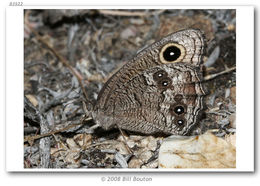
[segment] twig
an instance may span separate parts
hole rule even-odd
[[[213,79],[218,76],[223,74],[228,73],[232,71],[236,70],[236,67],[232,67],[230,68],[229,68],[221,72],[214,74],[209,75],[204,77],[204,80],[207,81]]]
[[[126,159],[123,155],[118,152],[116,152],[115,157],[115,159],[121,167],[122,168],[128,168],[128,165]]]
[[[24,134],[28,134],[35,133],[39,130],[35,127],[29,127],[31,126],[27,127],[24,127]]]
[[[30,142],[35,140],[38,139],[45,137],[50,136],[57,133],[63,132],[69,129],[73,128],[77,126],[82,125],[82,123],[76,123],[78,124],[73,124],[63,128],[55,131],[51,131],[51,132],[39,135],[31,136],[27,136],[24,138],[24,142]],[[87,118],[85,121],[91,120],[91,118]]]
[[[125,137],[125,135],[121,128],[117,125],[118,128],[123,138],[124,142],[125,145],[127,149],[130,153],[131,154],[133,154],[133,152],[129,146],[128,147],[127,141]]]
[[[49,168],[50,166],[50,148],[51,144],[50,137],[44,137],[46,138],[41,138],[39,144],[40,162],[40,167],[43,168]],[[41,135],[45,134],[49,132],[49,126],[52,124],[47,122],[49,121],[42,115],[40,115],[40,125]],[[29,144],[32,144],[32,141],[30,141],[31,143]]]

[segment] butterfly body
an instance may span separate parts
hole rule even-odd
[[[100,92],[92,116],[97,123],[106,130],[117,126],[123,129],[148,134],[157,133],[161,133],[183,135],[187,134],[192,126],[198,122],[199,116],[203,108],[203,98],[205,91],[201,83],[203,79],[201,69],[201,60],[204,49],[204,41],[200,30],[188,29],[171,34],[141,51],[130,61],[109,79]]]

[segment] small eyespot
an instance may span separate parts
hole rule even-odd
[[[169,63],[178,62],[182,60],[185,55],[185,48],[183,46],[176,43],[167,43],[161,50],[159,56],[161,62],[166,64]]]
[[[154,73],[153,78],[156,82],[157,81],[163,78],[167,77],[168,74],[166,74],[168,73],[163,70],[159,70],[158,72]]]
[[[179,120],[175,120],[177,121],[176,124],[178,125],[182,125],[186,122],[182,119],[177,119]]]
[[[177,130],[181,130],[186,126],[187,122],[185,118],[183,117],[175,117],[174,121],[173,122],[173,126],[174,124]]]
[[[178,115],[179,115],[183,114],[185,110],[183,106],[179,105],[180,106],[176,106],[174,109],[174,112]]]
[[[178,117],[185,114],[187,110],[187,106],[183,103],[177,103],[170,105],[169,112],[170,114],[175,116]]]
[[[164,87],[168,86],[169,82],[167,80],[162,82],[162,86],[166,86]]]
[[[156,77],[160,78],[164,76],[162,75],[164,74],[160,73],[156,75],[158,76]]]
[[[158,84],[159,88],[164,89],[166,89],[170,87],[172,83],[171,79],[167,77],[163,79],[158,82]]]
[[[186,120],[185,119],[181,117],[178,117],[174,119],[174,124],[179,127],[182,128],[185,126],[186,122]]]

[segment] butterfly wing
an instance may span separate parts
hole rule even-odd
[[[204,48],[204,41],[201,32],[197,30],[189,29],[172,34],[153,44],[139,53],[135,58],[120,69],[117,73],[112,76],[102,89],[98,97],[97,103],[94,108],[93,117],[97,123],[105,129],[108,129],[116,125],[124,129],[134,131],[145,133],[150,133],[161,132],[175,134],[184,134],[188,132],[190,127],[196,123],[196,117],[202,109],[202,96],[205,94],[200,82],[202,78],[199,68],[201,63],[201,58]]]

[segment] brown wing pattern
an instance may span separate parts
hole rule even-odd
[[[201,58],[204,48],[203,38],[201,32],[197,30],[189,29],[172,34],[153,44],[139,53],[135,58],[124,66],[114,75],[110,79],[103,88],[99,96],[93,113],[93,117],[97,123],[105,129],[109,129],[116,124],[123,129],[145,133],[150,133],[161,132],[181,135],[186,134],[189,130],[197,121],[197,117],[202,109],[202,100],[205,93],[201,84],[202,76],[200,70]]]

